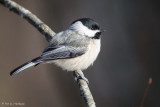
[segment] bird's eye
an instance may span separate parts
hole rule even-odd
[[[91,30],[98,30],[99,28],[99,26],[97,25],[92,25],[91,28]]]

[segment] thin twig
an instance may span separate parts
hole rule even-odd
[[[152,78],[151,76],[148,80],[148,84],[146,88],[141,102],[140,107],[144,107],[144,104],[145,100],[147,97],[149,90],[150,87],[152,83]]]
[[[15,2],[11,0],[0,0],[0,3],[11,11],[12,11],[20,16],[24,18],[37,29],[44,35],[48,42],[49,41],[51,40],[49,39],[53,38],[51,37],[55,35],[55,32],[54,32],[43,22],[35,15],[33,14],[28,10],[21,6]]]
[[[1,4],[5,7],[9,9],[11,11],[12,11],[25,19],[37,29],[44,35],[47,41],[50,41],[53,35],[54,37],[55,33],[54,31],[53,31],[45,24],[35,15],[33,14],[28,10],[21,6],[15,2],[11,0],[0,0],[0,4]],[[85,83],[87,82],[81,79],[78,79],[77,82],[79,86],[80,90],[80,92],[87,106],[88,107],[96,107],[95,104],[94,100],[87,83]],[[74,76],[76,77],[80,76],[74,72]],[[83,74],[83,72],[81,71],[76,71],[80,74]]]

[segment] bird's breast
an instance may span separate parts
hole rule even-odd
[[[74,58],[68,59],[64,59],[54,60],[53,62],[64,70],[70,71],[81,70],[87,69],[89,66],[93,64],[97,57],[100,51],[100,45],[101,47],[100,40],[101,39],[91,39],[89,44],[88,47],[88,48],[85,54],[82,55]]]

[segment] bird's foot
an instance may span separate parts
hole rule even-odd
[[[80,76],[75,77],[75,81],[77,82],[77,80],[82,79],[88,83],[86,84],[89,84],[89,80],[82,74],[79,74],[81,73],[74,71]]]

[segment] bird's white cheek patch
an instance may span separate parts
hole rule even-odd
[[[89,29],[85,26],[81,28],[83,29],[82,30],[86,36],[90,37],[94,37],[97,32],[99,32],[99,30],[93,30]]]

